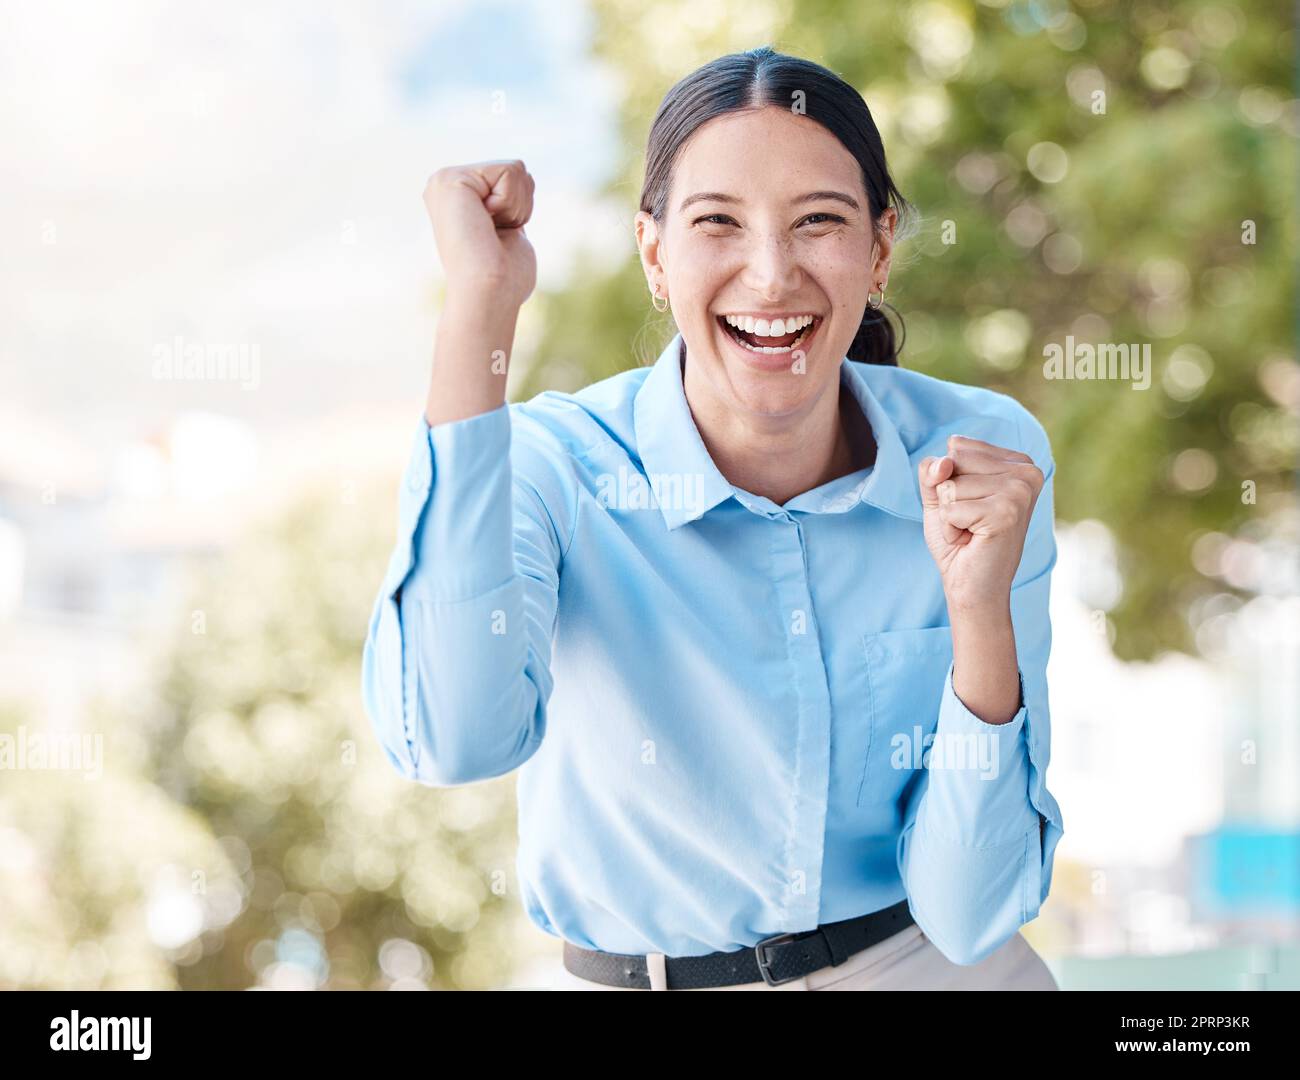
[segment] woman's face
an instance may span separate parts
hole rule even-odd
[[[691,363],[728,408],[756,415],[778,416],[801,412],[838,380],[839,365],[855,337],[870,292],[887,280],[895,211],[890,207],[882,217],[883,236],[874,232],[859,165],[845,147],[819,123],[778,106],[717,116],[696,131],[679,154],[663,223],[656,224],[648,213],[637,214],[637,238],[649,282],[668,297]]]

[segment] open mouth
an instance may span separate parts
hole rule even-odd
[[[715,318],[722,331],[741,347],[753,353],[765,355],[787,355],[804,346],[813,335],[822,321],[822,317],[814,315],[798,316],[788,320],[775,320],[771,322],[740,316],[719,316]],[[771,333],[777,329],[781,333]]]

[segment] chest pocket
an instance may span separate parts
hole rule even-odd
[[[896,799],[913,776],[936,729],[946,674],[953,657],[950,626],[887,631],[862,636],[869,690],[868,741],[856,805]]]

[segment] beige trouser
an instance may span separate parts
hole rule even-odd
[[[959,966],[948,960],[914,923],[889,938],[859,952],[838,966],[829,966],[773,988],[763,981],[737,985],[701,989],[739,990],[1059,990],[1046,964],[1019,933],[979,964]],[[632,990],[636,988],[601,984],[577,977],[562,967],[550,989],[571,990]],[[649,957],[652,989],[663,989],[661,953]]]

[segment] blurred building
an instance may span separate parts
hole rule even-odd
[[[243,520],[238,497],[255,475],[257,443],[252,431],[242,421],[201,413],[180,413],[160,430],[147,432],[121,446],[107,464],[68,435],[24,418],[10,418],[0,439],[0,684],[5,702],[18,704],[35,724],[72,727],[97,695],[110,699],[130,691],[145,675],[152,641],[174,615],[189,561],[221,552]]]

